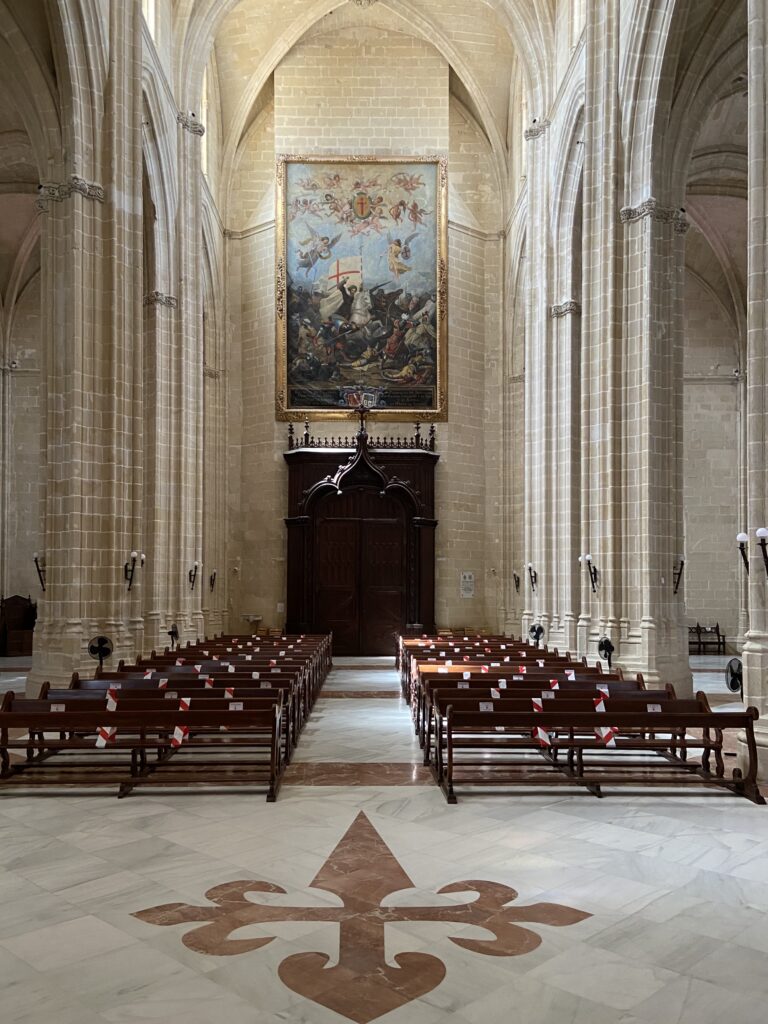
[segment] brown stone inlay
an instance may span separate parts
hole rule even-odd
[[[339,762],[293,762],[286,771],[282,785],[349,786],[379,786],[434,785],[434,780],[430,770],[421,764],[411,763],[361,763]]]
[[[287,907],[250,901],[246,893],[286,893],[280,886],[257,880],[236,881],[211,888],[205,895],[215,906],[199,907],[178,903],[162,905],[132,915],[151,924],[166,926],[184,923],[206,922],[182,936],[183,943],[192,950],[209,955],[235,955],[255,950],[273,941],[273,937],[233,939],[231,933],[250,925],[282,921],[313,921],[339,924],[340,939],[338,964],[328,968],[328,954],[304,953],[288,956],[278,967],[279,978],[293,991],[360,1024],[365,1024],[433,990],[445,978],[446,966],[438,957],[424,953],[402,953],[395,956],[396,968],[385,960],[385,924],[412,921],[449,922],[459,926],[476,925],[493,934],[493,939],[450,938],[453,943],[473,952],[498,956],[514,956],[527,953],[540,946],[541,936],[515,922],[541,923],[558,926],[572,925],[592,915],[559,904],[541,903],[515,909],[508,906],[519,894],[511,887],[487,881],[460,881],[441,888],[438,893],[477,893],[477,899],[459,905],[384,907],[381,902],[390,895],[413,887],[413,883],[364,814],[360,813],[311,883],[311,887],[335,894],[343,902],[341,907]]]

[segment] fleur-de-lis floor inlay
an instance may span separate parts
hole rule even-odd
[[[385,960],[385,926],[389,923],[428,921],[478,926],[493,934],[493,939],[450,938],[454,944],[479,954],[514,957],[538,948],[542,937],[517,922],[564,926],[580,922],[592,915],[560,904],[542,903],[514,908],[507,906],[519,896],[515,889],[499,883],[472,880],[455,882],[440,889],[437,894],[472,892],[477,898],[466,903],[436,906],[381,906],[386,897],[415,886],[366,816],[361,812],[318,872],[310,886],[337,895],[343,906],[287,907],[248,900],[247,893],[287,893],[282,887],[259,880],[234,881],[213,887],[204,894],[214,906],[195,906],[179,903],[168,904],[137,912],[135,918],[160,926],[202,922],[181,939],[188,948],[204,954],[228,956],[251,952],[273,941],[274,937],[234,938],[233,933],[246,926],[289,921],[338,923],[339,927],[339,961],[330,967],[328,954],[308,952],[288,956],[279,966],[279,979],[293,991],[360,1024],[365,1024],[437,988],[447,972],[441,959],[426,953],[408,952],[395,955],[395,967]]]

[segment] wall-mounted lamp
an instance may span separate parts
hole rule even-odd
[[[767,577],[768,577],[768,552],[767,548],[768,534],[768,529],[764,527],[756,529],[756,534],[761,550]]]
[[[46,592],[46,569],[41,564],[41,562],[37,552],[33,552],[33,559],[42,591]]]
[[[218,570],[214,569],[209,578],[209,584],[211,593],[214,590],[217,576],[217,571]]]
[[[519,594],[520,588],[520,577],[517,572],[513,570],[513,580],[515,588],[515,592]]]
[[[677,594],[684,570],[685,560],[682,554],[679,558],[679,563],[675,568],[673,572],[673,593]]]
[[[189,570],[188,575],[191,590],[194,590],[197,575],[200,564],[196,559],[193,564],[193,568]]]
[[[750,573],[749,559],[747,551],[748,535],[742,532],[737,535],[736,539],[738,544],[741,557],[744,564],[747,575]]]
[[[138,557],[138,551],[132,550],[129,557],[130,561],[126,561],[124,568],[124,578],[128,584],[127,590],[130,591],[132,587],[136,564]]]
[[[593,593],[597,593],[597,588],[599,577],[599,572],[593,563],[591,554],[586,554],[584,558],[588,568],[591,586]]]
[[[538,576],[536,571],[535,571],[531,562],[529,562],[527,566],[528,571],[530,580],[531,588],[532,592],[536,592],[536,587]]]

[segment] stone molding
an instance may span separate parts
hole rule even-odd
[[[176,119],[178,124],[187,131],[194,135],[201,137],[205,135],[205,129],[204,125],[191,115],[179,112]]]
[[[165,294],[159,291],[154,291],[149,293],[144,297],[143,304],[145,307],[154,306],[162,306],[174,309],[178,307],[178,301],[176,297]]]
[[[552,306],[550,310],[550,318],[555,319],[564,317],[568,315],[573,315],[580,316],[582,312],[582,308],[580,303],[574,300],[569,300],[560,304]]]
[[[355,5],[361,8],[367,8],[374,5],[379,0],[351,0]]]
[[[623,224],[635,222],[648,217],[657,222],[661,223],[672,224],[675,232],[681,234],[685,234],[690,226],[684,210],[661,206],[656,198],[651,196],[635,207],[623,207],[620,212],[620,219]]]
[[[86,198],[104,203],[105,199],[105,190],[101,185],[87,181],[79,176],[73,175],[67,181],[60,183],[51,183],[41,184],[38,189],[39,195],[36,205],[41,210],[45,212],[49,201],[62,202],[76,193]]]
[[[533,125],[524,131],[524,137],[526,141],[530,141],[539,137],[545,133],[549,128],[552,123],[548,120],[544,120],[534,125]]]
[[[218,380],[221,378],[221,371],[218,369],[210,366],[204,363],[203,370],[203,375],[211,379]]]

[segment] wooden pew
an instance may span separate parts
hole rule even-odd
[[[182,697],[199,701],[204,700],[206,708],[215,706],[207,702],[218,700],[231,702],[238,701],[267,700],[281,703],[283,726],[283,758],[286,764],[290,763],[293,751],[298,741],[300,726],[297,716],[296,694],[289,682],[274,682],[269,686],[233,685],[206,687],[203,679],[173,683],[169,688],[163,688],[142,678],[127,677],[116,681],[100,679],[92,680],[75,679],[69,688],[52,688],[49,683],[43,684],[39,697],[54,703],[99,699],[103,702],[110,688],[117,690],[119,702],[131,701],[131,708],[136,705],[132,702],[151,699],[172,701]]]
[[[165,700],[151,701],[152,707],[107,709],[94,709],[89,701],[63,702],[17,700],[7,693],[0,708],[0,778],[4,784],[15,783],[25,785],[39,777],[45,783],[84,786],[118,783],[118,797],[123,797],[140,785],[156,784],[181,785],[267,785],[267,802],[275,801],[284,768],[281,752],[282,710],[281,701],[251,701],[249,707],[233,709],[229,707],[193,707],[188,710],[169,709]],[[104,751],[96,747],[95,736],[115,730]],[[173,746],[174,731],[181,724],[189,733],[177,748]],[[25,762],[10,762],[10,750],[25,750]],[[75,753],[77,760],[61,756]],[[21,729],[26,735],[14,735]]]
[[[601,797],[603,786],[625,785],[673,787],[705,785],[722,788],[761,804],[765,802],[757,786],[757,750],[753,731],[758,709],[748,708],[742,712],[712,712],[703,693],[694,700],[668,700],[642,709],[640,700],[605,699],[603,712],[565,700],[553,700],[546,710],[536,711],[526,701],[513,710],[507,701],[499,711],[499,702],[471,702],[461,707],[455,701],[440,709],[444,742],[439,749],[441,786],[449,803],[456,803],[456,786],[567,785],[583,787]],[[745,774],[736,768],[727,779],[722,752],[724,731],[736,729],[744,732],[748,762]],[[616,750],[609,749],[596,730],[615,731]],[[691,730],[701,730],[701,739],[691,737]],[[549,739],[545,744],[538,737],[543,732]],[[692,756],[694,750],[702,751],[696,761]]]
[[[615,698],[639,699],[649,703],[657,703],[676,698],[672,684],[660,689],[650,690],[644,689],[638,681],[623,680],[590,685],[590,680],[575,680],[562,684],[558,690],[534,688],[528,683],[516,683],[505,688],[500,688],[479,680],[463,683],[461,690],[447,687],[445,681],[427,679],[426,684],[426,703],[424,741],[421,745],[424,750],[424,765],[430,765],[434,743],[439,746],[441,739],[441,719],[436,707],[436,701],[441,706],[451,703],[460,704],[462,700],[518,700],[531,701],[535,699],[546,700],[557,699],[562,700],[587,698],[593,701],[601,696]]]

